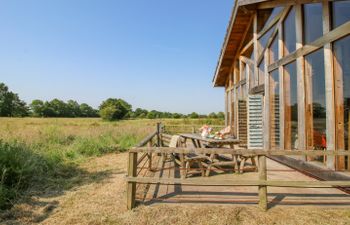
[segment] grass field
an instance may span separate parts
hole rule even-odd
[[[255,206],[247,206],[227,205],[223,206],[193,205],[163,205],[141,206],[132,211],[126,211],[125,194],[125,180],[127,161],[127,154],[123,152],[137,143],[144,137],[155,129],[157,120],[135,120],[115,122],[104,122],[98,119],[38,119],[30,118],[18,119],[0,118],[0,167],[1,171],[0,194],[0,224],[131,224],[212,224],[323,224],[350,224],[350,209],[332,209],[311,207],[298,207],[272,208],[266,213],[262,212]],[[163,120],[162,122],[171,129],[178,129],[182,132],[196,128],[205,123],[222,125],[224,121],[214,120],[180,120]],[[177,125],[184,125],[181,131]]]
[[[155,130],[157,120],[128,120],[116,122],[105,122],[99,119],[57,119],[25,118],[21,119],[15,118],[0,118],[0,176],[1,180],[0,185],[0,209],[9,208],[22,194],[30,188],[37,190],[47,190],[54,189],[58,186],[62,186],[67,189],[74,185],[80,179],[76,174],[81,173],[77,169],[78,165],[85,161],[90,157],[115,152],[122,152],[133,146],[148,134]],[[170,126],[184,124],[195,126],[199,126],[203,123],[222,123],[222,121],[216,120],[190,120],[186,119],[172,120],[168,120],[161,121],[165,124]],[[72,180],[66,178],[76,178]],[[40,188],[36,187],[40,183]]]

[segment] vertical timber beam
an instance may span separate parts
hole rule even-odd
[[[234,122],[234,134],[237,139],[239,135],[238,128],[238,99],[237,88],[237,84],[238,84],[240,79],[240,75],[239,60],[236,59],[234,62],[234,84],[233,88],[234,96],[234,113],[235,111],[234,117],[235,115]]]
[[[267,205],[268,201],[267,196],[267,186],[265,185],[260,185],[259,188],[259,206],[261,210],[266,211],[267,211]],[[258,156],[259,163],[258,167],[259,173],[259,180],[262,181],[267,181],[267,177],[266,160],[266,156],[262,155],[260,156]]]
[[[279,83],[280,87],[279,89],[280,101],[279,99],[280,109],[280,149],[283,150],[285,141],[284,140],[285,126],[284,101],[284,71],[283,66],[281,66],[278,68],[279,72]],[[283,38],[283,33],[282,20],[279,24],[278,29],[278,59],[284,58],[283,57],[283,51],[284,47]]]
[[[298,149],[305,149],[306,145],[306,137],[305,114],[305,88],[304,65],[304,58],[305,57],[301,56],[297,58],[296,63],[297,82],[298,102]],[[302,4],[295,5],[296,13],[295,23],[296,27],[296,49],[302,48],[303,44],[303,27],[302,8]],[[302,161],[306,159],[305,156],[301,156]]]
[[[157,147],[161,147],[161,134],[162,130],[161,132],[162,126],[162,125],[159,121],[157,124]]]
[[[264,105],[263,120],[264,118],[263,125],[263,146],[265,150],[270,150],[271,145],[270,140],[271,131],[270,126],[271,115],[270,114],[270,82],[268,69],[269,61],[269,49],[267,49],[264,54],[265,61],[264,76],[264,84],[265,82],[264,88],[265,94],[264,101]]]
[[[335,150],[335,143],[336,139],[335,130],[335,109],[334,90],[335,84],[334,86],[333,67],[333,58],[332,47],[331,43],[327,43],[324,47],[324,57],[326,94],[326,130],[327,138],[326,136],[327,144],[327,150]],[[324,0],[322,4],[323,4],[323,34],[327,34],[331,29],[329,0]],[[331,169],[335,169],[335,157],[331,156],[327,156],[327,167]],[[341,157],[337,157],[337,169],[345,169],[344,161],[344,157],[340,156]]]
[[[127,209],[130,210],[134,208],[135,207],[136,191],[136,182],[128,182],[127,185]],[[128,177],[136,177],[137,175],[137,153],[129,153],[128,164]]]
[[[151,171],[152,171],[152,153],[147,153],[148,161],[148,170]],[[151,148],[153,147],[153,137],[148,143],[148,147]]]
[[[253,44],[254,50],[253,48],[254,62],[254,66],[253,71],[255,80],[251,80],[252,84],[252,88],[253,87],[258,83],[257,78],[258,80],[258,66],[257,62],[258,58],[258,42],[257,37],[258,33],[257,30],[258,22],[258,18],[257,11],[255,11],[253,21]]]
[[[225,126],[228,126],[228,95],[226,87],[225,90]]]

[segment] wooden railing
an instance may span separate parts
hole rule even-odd
[[[162,128],[164,132],[165,133],[170,134],[187,133],[195,133],[199,131],[200,125],[163,125]],[[214,131],[218,131],[224,128],[226,126],[222,125],[209,125],[210,127],[214,129]]]
[[[136,192],[136,184],[152,184],[175,185],[208,186],[258,186],[259,204],[260,208],[265,211],[267,210],[267,186],[273,187],[322,188],[328,188],[332,187],[336,188],[340,188],[350,187],[350,181],[298,181],[276,180],[267,180],[267,173],[266,158],[270,156],[294,156],[298,155],[309,156],[318,156],[322,155],[333,156],[350,156],[350,151],[314,150],[256,150],[240,149],[214,148],[177,148],[161,147],[170,142],[171,136],[166,134],[162,133],[161,124],[157,124],[157,130],[147,137],[137,146],[129,151],[128,171],[127,182],[127,208],[132,210],[135,206]],[[152,154],[164,155],[171,154],[178,154],[182,155],[189,154],[226,154],[242,156],[253,156],[258,157],[258,173],[259,175],[257,180],[220,179],[213,177],[195,178],[197,179],[185,178],[166,178],[144,177],[138,177],[137,172],[138,166],[143,160],[148,159],[148,169],[152,171]]]
[[[133,177],[137,177],[137,166],[146,159],[147,159],[148,163],[148,170],[152,170],[152,157],[153,151],[146,151],[148,152],[143,152],[139,158],[137,153],[135,154],[130,154],[129,152],[128,167],[128,178]],[[147,146],[149,150],[150,149],[154,147],[159,147],[163,146],[162,143],[161,137],[162,129],[162,125],[161,123],[157,123],[157,125],[156,130],[149,135],[138,144],[135,148],[141,148]],[[128,182],[127,187],[127,205],[128,209],[129,209],[133,208],[135,204],[136,186],[136,182]]]

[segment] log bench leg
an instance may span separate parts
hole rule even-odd
[[[242,159],[240,163],[240,167],[239,172],[242,173],[244,172],[244,166],[247,159],[246,157],[242,157]]]
[[[257,164],[255,158],[256,157],[251,157],[251,160],[252,164],[255,168],[255,172],[259,171],[258,170]]]
[[[181,172],[180,170],[181,174],[180,172],[181,175],[181,178],[184,179],[186,178],[186,165],[184,157],[184,154],[179,154],[181,164],[180,168]]]

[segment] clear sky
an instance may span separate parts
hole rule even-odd
[[[96,107],[107,97],[122,98],[136,107],[165,111],[187,113],[194,111],[202,113],[222,111],[224,107],[223,88],[212,88],[212,80],[233,5],[234,0],[49,0],[0,0],[0,81],[5,83],[24,100],[29,103],[34,99],[50,100],[54,98],[65,100],[74,99],[81,103],[85,102]]]

